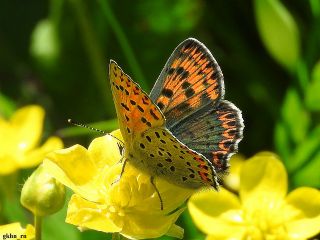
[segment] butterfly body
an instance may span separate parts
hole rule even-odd
[[[224,85],[222,73],[218,65],[207,48],[196,39],[187,39],[176,48],[163,69],[150,95],[144,92],[114,61],[110,62],[109,71],[111,86],[121,132],[124,140],[125,160],[154,177],[160,177],[172,183],[183,187],[196,189],[207,186],[218,187],[217,179],[219,175],[224,173],[228,166],[228,157],[237,150],[237,143],[241,140],[243,125],[240,111],[231,103],[223,99],[224,93]]]

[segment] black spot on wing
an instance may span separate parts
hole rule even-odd
[[[130,100],[130,102],[132,105],[136,105],[136,102],[134,100]]]
[[[185,91],[185,96],[188,98],[192,97],[195,93],[196,92],[192,89],[194,88],[190,88]]]
[[[164,88],[162,91],[162,95],[168,98],[171,98],[173,95],[173,91],[169,89]]]
[[[161,111],[162,109],[163,111],[164,105],[161,101],[157,103],[157,105]]]
[[[176,71],[177,74],[179,75],[183,73],[185,71],[183,67],[178,67]]]
[[[144,111],[144,109],[139,105],[137,105],[139,111],[143,113]]]
[[[175,69],[176,68],[169,68],[171,69],[167,70],[167,72],[170,76],[171,75],[174,73]]]
[[[152,109],[150,109],[150,113],[155,120],[159,120],[159,117],[156,115]]]
[[[181,86],[182,86],[182,89],[186,89],[192,85],[188,82],[186,81],[184,82],[183,83]]]
[[[121,106],[127,110],[128,112],[130,110],[126,104],[125,103],[121,103]]]

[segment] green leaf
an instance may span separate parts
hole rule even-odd
[[[20,185],[18,181],[18,172],[16,172],[8,175],[0,176],[0,204],[1,210],[0,212],[3,217],[9,222],[17,222],[17,221],[21,222],[24,224],[28,223],[27,222],[27,212],[20,203]]]
[[[299,171],[297,173],[293,178],[293,182],[296,187],[299,186],[308,186],[313,187],[320,188],[320,176],[319,172],[320,166],[320,150],[318,150],[318,152],[306,166]]]
[[[28,223],[27,218],[27,212],[20,203],[20,200],[18,194],[17,196],[10,198],[5,198],[3,201],[3,205],[1,211],[8,221],[9,222],[16,222],[18,221],[23,223],[24,224]]]
[[[320,1],[318,0],[309,0],[310,5],[311,9],[312,12],[315,17],[319,16],[320,14]]]
[[[300,50],[300,38],[298,29],[294,19],[288,10],[282,5],[280,1],[276,0],[255,0],[255,14],[258,30],[261,38],[265,46],[273,58],[280,64],[285,67],[290,71],[294,71],[299,58]]]
[[[195,0],[180,0],[176,1],[164,0],[155,0],[153,1],[146,1],[142,2],[138,7],[138,11],[145,20],[149,28],[154,32],[158,34],[167,34],[181,32],[186,32],[190,31],[195,27],[199,20],[203,11],[201,1]]]
[[[289,164],[287,164],[287,168],[289,172],[298,171],[303,167],[303,165],[310,161],[310,160],[320,150],[320,143],[319,139],[320,133],[320,126],[319,126],[314,129],[314,130],[310,132],[307,138],[298,145],[297,146],[292,156],[291,156]]]
[[[10,99],[4,95],[0,93],[0,116],[5,116],[3,117],[9,118],[12,114],[16,108],[16,106],[14,102]]]
[[[42,229],[43,235],[43,239],[49,240],[66,239],[70,239],[77,240],[81,239],[81,235],[79,230],[78,230],[76,226],[69,224],[66,223],[65,220],[67,209],[67,204],[65,204],[64,208],[60,211],[59,212],[48,217],[43,218],[43,224]],[[65,202],[68,202],[71,195],[71,191],[68,191],[68,200]]]
[[[189,211],[184,211],[182,215],[181,214],[181,219],[183,223],[184,233],[184,239],[196,240],[200,240],[205,239],[205,237],[203,233],[199,231],[193,222],[191,217]]]
[[[291,143],[289,137],[289,135],[285,126],[283,122],[279,122],[276,124],[275,131],[274,139],[275,141],[275,147],[278,153],[281,157],[281,158],[286,165],[289,159],[291,147]]]
[[[305,103],[306,101],[306,106],[311,110],[319,111],[320,109],[320,60],[314,67],[312,72],[311,81],[311,82],[307,89]]]
[[[289,88],[286,94],[284,102],[282,108],[282,118],[286,128],[292,139],[295,144],[299,144],[300,142],[304,140],[310,124],[310,118],[308,112],[304,108],[303,104],[297,91],[293,88]]]

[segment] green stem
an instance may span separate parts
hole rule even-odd
[[[35,235],[35,240],[41,240],[41,229],[42,221],[42,217],[34,215],[34,219]]]
[[[105,105],[108,109],[112,108],[112,101],[110,101],[111,97],[111,91],[107,91],[106,78],[106,72],[107,70],[105,66],[102,54],[101,55],[102,51],[99,46],[97,39],[96,39],[92,28],[85,13],[85,8],[81,0],[69,0],[73,8],[79,25],[82,33],[85,46],[93,72],[95,75],[95,80],[98,87],[101,92],[101,95],[104,100]]]
[[[102,9],[103,13],[105,16],[115,34],[124,53],[128,61],[130,67],[135,79],[138,79],[140,85],[145,89],[148,87],[140,67],[137,61],[133,51],[125,35],[125,34],[116,18],[113,13],[112,10],[109,5],[109,2],[105,0],[98,0]]]

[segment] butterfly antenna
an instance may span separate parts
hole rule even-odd
[[[108,135],[114,138],[120,142],[121,142],[122,145],[124,145],[124,142],[118,138],[109,133],[107,133],[107,132],[100,129],[95,128],[78,122],[73,121],[75,120],[69,119],[68,118],[68,123],[72,124],[72,125],[81,127],[86,128],[97,132],[101,132],[100,133]]]

